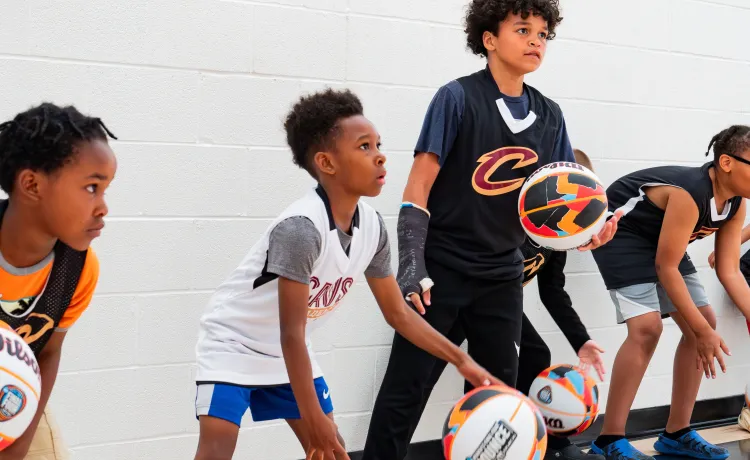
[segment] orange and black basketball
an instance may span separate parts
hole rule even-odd
[[[539,245],[555,250],[570,250],[586,244],[590,241],[592,236],[598,233],[606,222],[608,214],[608,204],[605,190],[597,176],[590,170],[579,164],[566,162],[549,164],[535,171],[527,180],[522,187],[519,198],[519,215],[523,227],[528,236]]]

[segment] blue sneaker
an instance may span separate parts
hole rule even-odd
[[[590,453],[602,455],[608,460],[656,460],[655,458],[644,454],[637,450],[627,439],[624,438],[610,444],[603,449],[599,448],[596,444],[592,442]]]
[[[659,452],[665,454],[682,456],[699,459],[710,460],[715,460],[727,459],[730,455],[728,450],[711,444],[704,439],[695,431],[691,430],[676,440],[669,439],[661,434],[653,447]]]

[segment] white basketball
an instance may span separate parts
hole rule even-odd
[[[600,232],[608,217],[608,203],[605,190],[599,179],[592,171],[577,163],[559,162],[543,166],[529,176],[520,190],[518,208],[521,224],[529,238],[540,246],[561,251],[574,249],[590,242],[592,237]]]
[[[519,392],[511,391],[495,386],[478,388],[467,394],[454,406],[447,419],[443,432],[443,441],[444,455],[447,460],[485,460],[502,458],[507,459],[529,460],[542,459],[546,451],[547,437],[542,417],[539,411],[529,399]]]
[[[599,401],[598,388],[594,380],[573,366],[567,365],[554,365],[541,373],[533,382],[529,391],[529,396],[543,414],[547,432],[563,437],[580,434],[589,428],[597,418],[599,410]]]
[[[4,450],[27,430],[37,410],[41,391],[41,377],[37,361],[30,348],[21,337],[2,323],[0,327],[0,451]]]

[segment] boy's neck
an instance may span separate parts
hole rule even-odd
[[[339,229],[350,234],[351,225],[360,197],[355,195],[348,194],[339,187],[331,184],[322,185],[328,197],[331,208],[332,215],[335,223]]]
[[[52,252],[57,241],[56,239],[39,230],[34,218],[34,212],[22,209],[10,200],[7,208],[2,218],[2,222],[0,226],[0,252],[7,263],[18,268],[24,268],[33,266],[40,262]]]
[[[515,97],[519,97],[523,95],[524,74],[518,74],[517,72],[510,69],[498,58],[491,54],[488,58],[487,62],[492,76],[496,83],[500,92],[506,96]]]
[[[728,190],[721,186],[721,184],[717,176],[718,172],[716,168],[709,168],[709,177],[711,178],[714,195],[714,204],[715,202],[717,212],[722,213],[724,212],[725,204],[728,200],[734,196],[730,190]]]

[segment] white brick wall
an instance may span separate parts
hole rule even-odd
[[[111,215],[105,234],[95,245],[101,259],[102,276],[95,302],[69,336],[52,402],[76,460],[191,459],[197,443],[197,423],[193,416],[193,351],[198,320],[212,289],[233,269],[270,220],[312,183],[307,174],[293,167],[280,125],[285,112],[299,94],[329,86],[352,88],[363,98],[367,114],[380,129],[389,158],[389,182],[381,196],[372,201],[385,216],[391,232],[424,112],[437,86],[484,65],[465,51],[461,21],[465,0],[247,0],[130,1],[38,0],[0,3],[0,114],[3,119],[45,99],[76,105],[103,118],[121,140],[113,143],[121,165],[109,196]],[[562,0],[565,20],[541,70],[527,79],[563,106],[573,144],[593,156],[598,174],[608,183],[625,172],[658,163],[700,163],[711,135],[732,122],[750,123],[750,49],[744,45],[743,25],[750,22],[747,0],[630,0],[628,9],[617,2]],[[317,337],[316,346],[334,393],[338,423],[351,450],[362,448],[373,402],[386,366],[391,335],[365,285],[358,285],[337,317]],[[705,262],[712,241],[703,241],[690,248],[719,315],[719,328],[732,350],[729,373],[702,385],[701,399],[741,393],[750,368],[746,328]],[[614,310],[589,254],[571,254],[568,270],[570,294],[594,338],[606,348],[609,368],[626,331],[614,323]],[[284,423],[253,423],[246,417],[236,458],[302,458],[301,450]],[[669,404],[672,354],[680,333],[669,323],[636,402],[636,407]],[[461,394],[462,380],[449,368],[436,389],[414,441],[437,438],[448,407]],[[534,285],[527,287],[526,310],[554,350],[554,362],[572,361],[575,357],[541,305]]]

